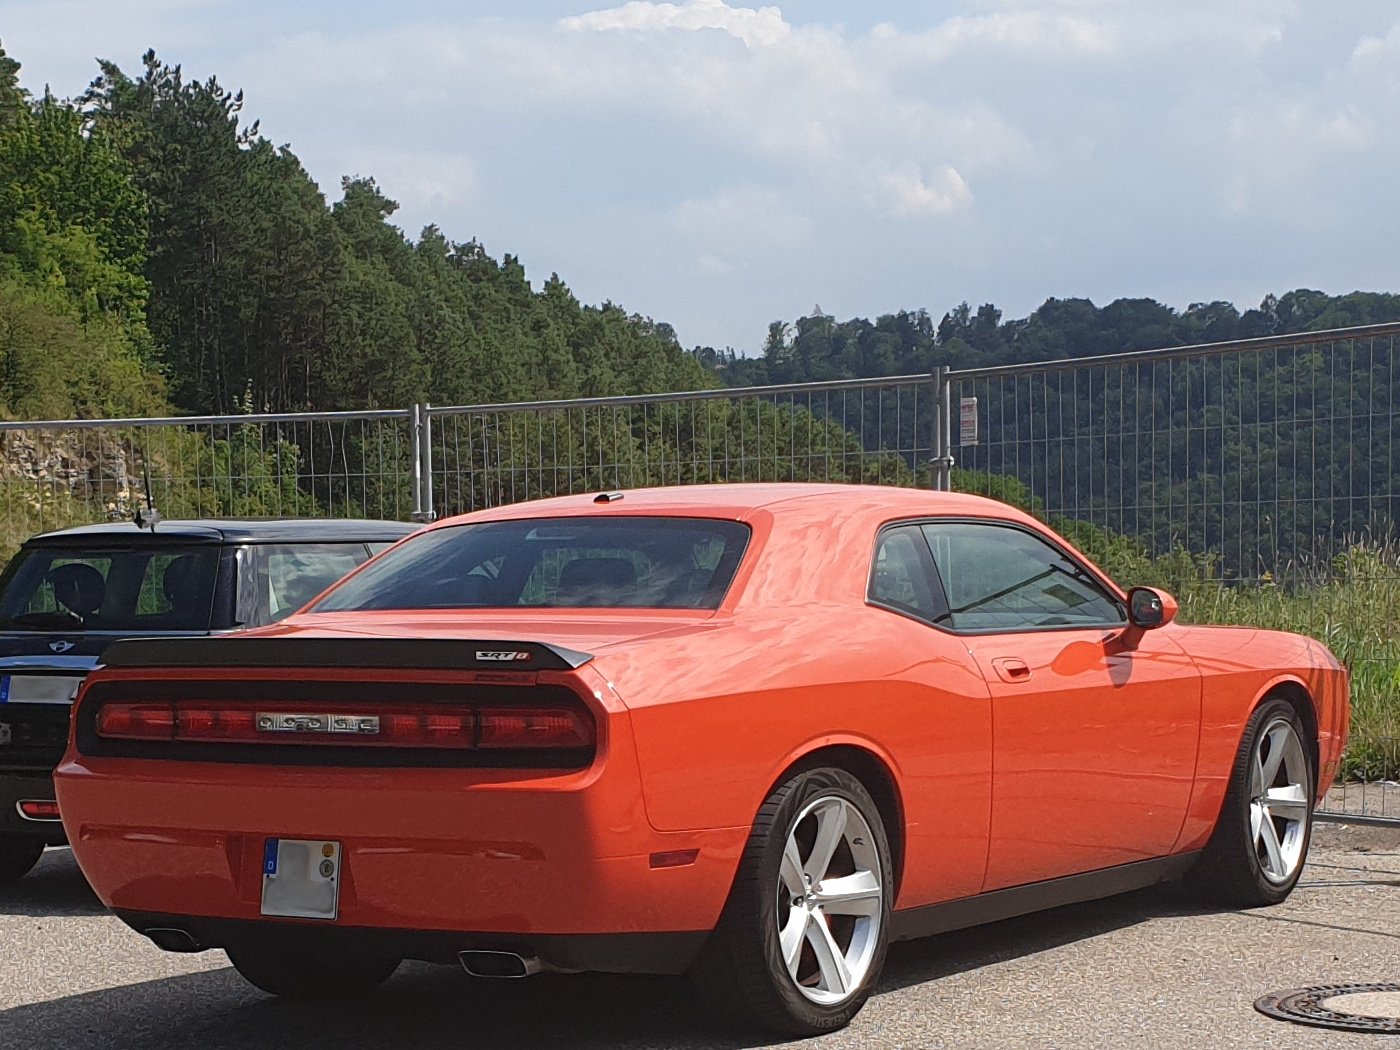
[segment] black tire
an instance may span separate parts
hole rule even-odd
[[[376,956],[345,955],[336,956],[264,946],[254,948],[231,946],[225,949],[234,967],[249,983],[270,994],[289,999],[319,1001],[345,999],[369,993],[389,978],[397,968],[401,960]]]
[[[40,839],[22,836],[0,836],[0,885],[17,881],[29,873],[41,858],[46,844]]]
[[[820,1034],[846,1026],[864,1004],[880,979],[888,942],[893,875],[888,835],[872,797],[858,779],[840,768],[814,768],[794,775],[771,794],[756,816],[726,907],[689,976],[705,1004],[734,1024],[785,1035],[804,1036]],[[805,806],[824,797],[842,798],[859,812],[871,831],[880,869],[879,927],[864,979],[840,1002],[831,1006],[814,1002],[800,990],[783,960],[779,940],[781,878],[780,873],[785,847]]]
[[[1309,848],[1312,823],[1312,806],[1315,795],[1316,771],[1313,758],[1317,744],[1309,738],[1294,707],[1285,699],[1273,697],[1260,704],[1246,725],[1217,824],[1198,862],[1187,875],[1186,884],[1199,898],[1214,903],[1242,907],[1271,906],[1288,898],[1301,875]],[[1305,796],[1307,800],[1302,837],[1301,857],[1294,872],[1284,881],[1274,881],[1266,877],[1251,827],[1251,765],[1265,730],[1281,719],[1290,724],[1302,745],[1306,772]]]

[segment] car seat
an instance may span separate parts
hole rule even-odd
[[[170,608],[167,614],[171,619],[183,623],[193,620],[199,620],[208,610],[209,597],[200,556],[191,554],[177,557],[167,565],[162,582],[162,592]],[[190,625],[196,629],[202,629],[207,625],[203,623]]]
[[[60,605],[86,619],[95,616],[99,611],[105,598],[106,584],[102,573],[91,565],[83,563],[70,563],[53,568],[46,576],[51,586],[56,600]]]

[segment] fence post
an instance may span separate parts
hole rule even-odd
[[[931,378],[934,390],[933,432],[932,439],[932,458],[933,486],[936,491],[951,491],[951,472],[954,461],[952,450],[951,387],[948,366],[936,366]]]
[[[411,516],[414,522],[429,523],[435,520],[436,514],[433,506],[431,440],[431,418],[428,411],[430,406],[426,403],[417,403],[412,407],[411,424],[413,447],[413,508]]]

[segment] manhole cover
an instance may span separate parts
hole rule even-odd
[[[1383,984],[1340,984],[1297,989],[1266,995],[1255,1002],[1255,1009],[1267,1016],[1300,1024],[1343,1031],[1387,1033],[1400,1033],[1400,984],[1387,983]]]

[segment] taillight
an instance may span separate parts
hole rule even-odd
[[[173,701],[165,703],[112,701],[98,708],[93,726],[97,737],[104,739],[201,743],[264,744],[452,749],[576,750],[593,746],[596,735],[591,715],[559,704],[480,708],[473,705],[385,704],[349,703],[330,710],[308,710],[309,705],[250,701],[222,703],[206,701]]]
[[[148,703],[111,703],[104,706],[98,711],[95,728],[98,736],[115,739],[146,740],[172,740],[175,735],[175,712],[172,704]]]
[[[480,728],[480,747],[485,748],[518,749],[553,748],[581,748],[593,745],[593,723],[580,713],[567,708],[520,709],[516,708],[484,708],[479,711]]]

